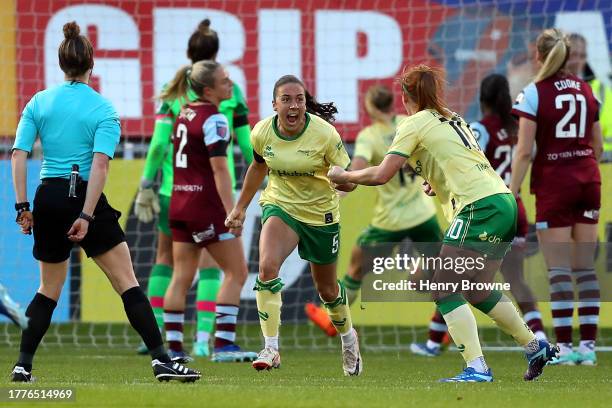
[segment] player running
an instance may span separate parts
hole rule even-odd
[[[459,261],[480,260],[484,266],[462,274],[457,273],[451,268],[437,268],[434,273],[434,281],[442,286],[433,296],[448,326],[449,332],[467,365],[464,371],[456,376],[440,380],[444,382],[493,382],[493,374],[485,362],[478,337],[477,324],[467,301],[492,318],[503,331],[511,335],[525,349],[529,364],[523,379],[532,380],[540,375],[545,365],[555,354],[556,350],[545,341],[537,339],[521,318],[511,301],[499,291],[492,290],[460,291],[452,288],[450,284],[460,284],[469,277],[469,282],[490,283],[515,235],[516,223],[516,201],[504,183],[487,161],[468,126],[462,118],[445,107],[442,101],[443,74],[425,65],[420,65],[406,70],[400,79],[404,104],[410,116],[399,124],[392,146],[380,165],[356,171],[346,171],[336,165],[328,172],[331,182],[370,185],[386,184],[407,163],[426,180],[426,193],[438,196],[447,217],[453,220],[445,235],[440,255],[442,259],[455,259]]]
[[[364,250],[381,244],[398,243],[408,238],[417,244],[426,242],[433,244],[418,246],[419,254],[424,253],[428,256],[437,256],[440,246],[434,244],[442,241],[442,233],[436,217],[436,210],[432,199],[423,193],[421,186],[422,179],[416,176],[411,169],[406,168],[399,171],[394,181],[375,188],[377,193],[373,219],[357,240],[352,252],[349,268],[343,280],[349,306],[354,302],[359,293],[364,273],[362,266]],[[365,96],[365,109],[372,121],[371,125],[362,130],[357,136],[353,158],[351,164],[351,170],[358,170],[381,163],[393,140],[397,125],[406,115],[396,115],[393,109],[393,95],[391,90],[384,86],[378,85],[369,88]],[[335,335],[336,331],[324,309],[310,302],[306,307],[306,312],[309,318],[329,335]]]
[[[158,235],[156,259],[149,278],[148,293],[161,332],[163,328],[163,299],[171,279],[173,265],[171,232],[168,222],[168,213],[173,181],[172,163],[173,151],[171,140],[171,135],[174,123],[184,102],[198,99],[194,92],[188,88],[185,99],[163,100],[158,111],[153,135],[145,163],[141,185],[135,204],[135,214],[141,222],[149,222],[153,219],[154,213],[158,213]],[[213,330],[215,319],[216,299],[221,283],[221,271],[204,248],[198,267],[199,275],[196,296],[197,322],[197,337],[192,352],[197,356],[209,356],[209,337]],[[245,161],[250,164],[252,160],[252,148],[249,141],[250,129],[246,102],[238,85],[233,84],[231,98],[222,101],[218,110],[227,117],[230,133],[236,137]],[[187,56],[193,63],[203,60],[215,60],[219,49],[219,40],[216,32],[210,28],[210,20],[204,19],[188,40]],[[235,171],[233,149],[233,138],[230,137],[227,159],[233,188],[235,188]],[[232,361],[236,358],[242,360],[245,356],[234,353],[225,353],[220,350],[212,356],[215,361]],[[152,187],[160,167],[162,171],[162,183],[157,197]],[[146,354],[147,350],[143,343],[139,348],[139,353]]]
[[[247,276],[247,269],[241,239],[231,234],[224,225],[225,218],[233,206],[232,184],[226,157],[230,135],[228,121],[217,109],[221,102],[231,97],[232,83],[225,68],[211,59],[182,67],[160,96],[162,100],[176,100],[184,97],[190,88],[198,98],[183,106],[176,121],[173,132],[174,157],[173,164],[174,177],[172,197],[169,212],[169,222],[172,234],[175,269],[164,299],[164,325],[169,348],[177,361],[189,361],[183,350],[183,327],[186,296],[193,280],[202,247],[206,248],[214,259],[225,271],[225,278],[217,295],[215,353],[233,354],[232,360],[255,359],[255,353],[244,353],[235,343],[235,332],[240,300],[240,293]]]
[[[307,91],[301,80],[291,75],[285,75],[275,83],[272,103],[276,114],[261,121],[254,127],[251,137],[255,160],[248,169],[238,202],[226,220],[226,225],[238,233],[242,228],[246,209],[265,177],[269,174],[268,184],[259,201],[263,211],[259,250],[259,273],[255,287],[258,312],[266,345],[252,365],[258,370],[280,367],[280,359],[278,338],[281,310],[281,291],[283,283],[279,275],[281,265],[297,246],[301,258],[309,261],[315,286],[342,340],[343,369],[345,375],[359,375],[363,368],[356,331],[353,328],[344,285],[337,280],[336,263],[339,247],[339,197],[326,175],[331,165],[347,167],[350,161],[339,135],[331,123],[337,110],[332,103],[320,104]],[[335,187],[342,191],[352,191],[355,185],[343,183]]]
[[[4,286],[0,283],[0,314],[7,316],[7,317],[22,329],[25,329],[27,326],[28,319],[25,314],[25,312],[17,303],[12,300]]]
[[[503,75],[493,74],[484,78],[481,83],[480,92],[481,109],[483,116],[481,120],[470,124],[472,131],[485,155],[495,170],[500,176],[506,185],[510,185],[512,154],[516,143],[518,126],[511,114],[512,102],[509,92],[509,85],[507,80]],[[511,291],[523,315],[524,319],[530,328],[539,339],[546,339],[540,312],[537,307],[534,295],[523,279],[523,267],[526,238],[528,227],[526,211],[522,200],[517,195],[517,207],[518,211],[517,230],[510,250],[505,256],[501,265],[501,272],[506,282],[510,283]],[[443,319],[440,313],[436,312],[430,324],[429,331],[429,337],[426,343],[413,343],[410,350],[416,354],[431,357],[439,355],[441,348],[441,340],[447,330]]]
[[[512,112],[519,117],[519,136],[513,163],[511,190],[516,196],[531,162],[534,143],[537,147],[531,174],[531,192],[536,195],[536,226],[538,238],[549,272],[553,324],[560,354],[551,364],[577,364],[596,365],[595,344],[599,317],[600,295],[599,284],[594,268],[594,257],[597,240],[597,227],[601,196],[601,181],[598,163],[602,150],[602,135],[598,118],[599,106],[588,84],[564,69],[569,53],[569,40],[559,29],[547,29],[539,35],[536,44],[538,61],[540,68],[534,82],[527,86],[518,97]],[[574,290],[571,275],[575,276],[579,299],[578,308],[581,341],[577,353],[572,350],[572,325]]]

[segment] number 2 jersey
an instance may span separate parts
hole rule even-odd
[[[209,103],[189,104],[183,107],[175,123],[172,137],[174,152],[173,169],[174,173],[173,186],[169,215],[170,220],[189,221],[199,221],[205,218],[225,217],[225,210],[217,191],[213,171],[210,162],[211,157],[226,156],[228,142],[230,137],[229,132],[228,122],[225,116],[219,112],[215,106]]]
[[[537,83],[531,83],[519,95],[513,107],[512,114],[537,122],[536,139],[537,152],[533,162],[531,177],[531,190],[534,194],[543,189],[559,188],[566,184],[579,183],[601,183],[598,165],[594,155],[592,129],[594,122],[598,121],[599,104],[587,83],[576,76],[556,74]]]
[[[449,119],[430,109],[425,109],[403,120],[398,126],[397,132],[388,154],[396,154],[406,157],[409,165],[431,185],[441,203],[446,218],[450,221],[467,205],[491,195],[510,192],[484,155],[469,127],[456,113]]]

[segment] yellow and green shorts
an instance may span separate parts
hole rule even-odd
[[[491,259],[503,259],[515,236],[517,220],[517,206],[515,198],[509,193],[500,193],[483,198],[467,205],[458,213],[445,233],[443,244],[472,250],[486,255]]]
[[[262,225],[272,216],[278,217],[286,224],[295,231],[299,238],[298,249],[299,256],[305,260],[317,264],[329,264],[335,262],[338,256],[340,235],[339,234],[340,227],[338,223],[322,226],[315,226],[304,223],[295,219],[278,206],[268,204],[263,206],[262,211]]]

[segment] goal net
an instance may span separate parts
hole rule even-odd
[[[272,113],[271,94],[274,81],[288,72],[300,76],[319,101],[334,101],[339,109],[336,126],[350,151],[357,132],[370,123],[363,107],[363,93],[373,84],[395,85],[394,80],[406,64],[425,63],[445,67],[448,84],[446,98],[449,106],[469,120],[479,119],[478,87],[483,76],[495,72],[508,75],[513,97],[534,77],[534,39],[543,28],[554,27],[582,34],[587,40],[588,63],[595,77],[609,85],[612,3],[563,0],[514,1],[498,0],[365,0],[361,1],[233,0],[152,0],[144,2],[123,0],[82,1],[72,0],[4,0],[0,16],[0,105],[0,281],[15,300],[27,306],[38,286],[38,267],[32,256],[32,237],[20,235],[15,227],[9,155],[20,111],[34,93],[63,80],[57,61],[57,48],[62,39],[62,24],[75,19],[94,44],[95,58],[92,86],[113,102],[121,117],[123,136],[105,191],[112,205],[120,210],[138,279],[144,288],[156,255],[157,225],[139,223],[133,214],[133,206],[154,121],[155,96],[186,60],[185,52],[188,37],[203,18],[209,18],[222,43],[218,57],[247,96],[251,124]],[[103,345],[130,347],[139,343],[135,333],[126,323],[121,302],[101,272],[79,249],[72,251],[67,282],[44,344],[75,346]],[[415,340],[424,341],[433,303],[379,303],[358,301],[351,308],[365,348],[402,350]],[[336,347],[338,339],[329,339],[317,328],[309,324],[303,309],[306,302],[319,302],[307,265],[293,252],[281,271],[284,282],[281,343],[284,348]],[[253,201],[243,239],[250,275],[242,293],[239,342],[246,347],[258,348],[261,342],[252,286],[258,269],[259,207]],[[342,200],[342,226],[338,276],[343,276],[347,268],[352,246],[371,215],[374,199],[372,189],[359,189]],[[514,343],[482,319],[484,342],[488,347],[508,347]],[[28,164],[28,198],[33,199],[42,154],[37,148]],[[612,221],[611,195],[603,194],[600,240],[609,241],[608,223]],[[19,331],[0,315],[0,344],[18,345]],[[612,325],[611,309],[602,305],[602,326]],[[187,320],[194,322],[194,291],[188,298]],[[546,325],[552,335],[549,306],[541,303]],[[244,175],[244,162],[236,150],[237,175]],[[533,219],[533,197],[526,197],[531,223]],[[611,164],[602,164],[602,172],[612,174]],[[402,112],[401,101],[397,101],[397,112]],[[605,336],[601,343],[610,345]]]

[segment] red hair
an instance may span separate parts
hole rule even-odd
[[[417,104],[417,112],[426,109],[432,109],[444,116],[449,116],[442,96],[443,92],[445,79],[444,70],[437,68],[433,68],[423,64],[410,67],[406,67],[399,80],[404,94]]]

